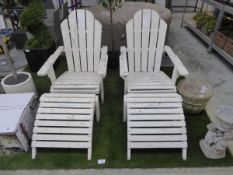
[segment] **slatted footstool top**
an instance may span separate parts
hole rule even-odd
[[[156,94],[142,94],[132,93],[124,96],[124,121],[127,117],[127,154],[128,160],[131,159],[131,149],[161,148],[182,148],[182,156],[185,161],[186,158],[187,146],[187,142],[186,125],[182,107],[182,97],[175,93],[171,94],[166,93],[164,94],[160,93]]]
[[[100,118],[99,109],[99,104],[98,97],[94,94],[43,94],[40,99],[40,103],[39,108],[37,112],[36,119],[34,124],[32,140],[32,159],[35,159],[37,150],[37,148],[79,148],[88,150],[88,160],[92,159],[91,158],[92,152],[92,138],[93,126],[94,114],[96,113],[97,122]]]
[[[128,77],[127,90],[130,93],[172,93],[176,92],[176,87],[174,83],[171,80],[165,73],[160,71],[161,72],[140,72],[130,73]]]

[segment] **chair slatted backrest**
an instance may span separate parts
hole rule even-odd
[[[127,39],[128,57],[129,68],[129,72],[152,72],[159,71],[160,69],[162,59],[163,51],[166,35],[167,25],[165,21],[161,19],[159,15],[156,11],[148,9],[144,9],[137,12],[134,16],[134,18],[129,21],[126,26]]]
[[[62,34],[65,50],[67,61],[68,67],[68,71],[73,72],[96,72],[98,69],[100,57],[101,46],[101,42],[102,26],[99,21],[95,20],[92,13],[87,10],[79,10],[81,9],[72,11],[69,15],[67,20],[66,18],[61,24],[61,28]]]

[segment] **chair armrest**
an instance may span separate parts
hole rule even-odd
[[[188,75],[189,73],[183,64],[180,60],[179,58],[172,50],[169,46],[165,46],[164,49],[164,50],[168,55],[174,65],[175,69],[178,71],[179,75],[184,76],[184,77]]]
[[[98,74],[102,75],[103,78],[106,76],[107,70],[108,57],[107,53],[108,49],[107,46],[103,46],[101,49],[101,56],[99,64],[98,73]]]
[[[120,49],[120,59],[119,57],[120,61],[120,78],[121,76],[124,80],[128,75],[128,66],[127,57],[127,53],[126,55],[127,50],[125,46],[122,46]]]
[[[59,46],[55,52],[51,55],[50,56],[40,69],[37,73],[38,76],[44,76],[48,75],[49,72],[52,67],[53,69],[53,65],[58,58],[64,50],[64,46]]]

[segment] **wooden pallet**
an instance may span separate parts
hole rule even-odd
[[[43,94],[40,99],[40,103],[39,108],[37,112],[36,119],[34,124],[32,140],[32,159],[35,159],[37,152],[37,148],[77,148],[88,149],[88,160],[91,160],[92,152],[92,137],[93,127],[94,113],[96,113],[96,117],[99,122],[100,118],[98,96],[91,94]]]
[[[182,158],[186,161],[187,155],[187,144],[186,125],[182,107],[182,97],[175,93],[165,94],[160,93],[156,94],[148,94],[128,94],[124,96],[124,119],[125,121],[127,116],[127,157],[129,161],[131,158],[131,149],[159,148],[182,148]]]

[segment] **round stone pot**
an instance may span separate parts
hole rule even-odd
[[[1,84],[6,94],[7,93],[18,93],[35,92],[33,93],[37,94],[37,91],[34,84],[31,74],[27,72],[17,72],[18,76],[18,80],[16,82],[12,74],[6,76],[2,79]]]
[[[196,114],[204,110],[209,100],[213,94],[213,90],[211,86],[207,83],[206,82],[194,79],[188,78],[189,79],[185,79],[179,82],[177,86],[178,93],[182,96],[183,102],[183,107],[185,112],[188,113],[192,114]]]

